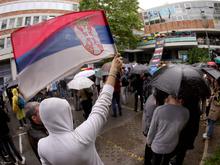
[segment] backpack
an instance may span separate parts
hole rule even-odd
[[[24,99],[25,98],[23,98],[20,96],[18,96],[18,106],[21,110],[22,109],[24,108],[26,103]]]

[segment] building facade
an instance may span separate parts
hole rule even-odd
[[[0,85],[16,79],[16,67],[15,62],[13,56],[13,52],[11,43],[11,39],[10,37],[11,33],[19,28],[36,24],[46,20],[51,19],[57,16],[65,14],[69,12],[78,11],[79,7],[79,0],[0,0]]]
[[[169,4],[146,10],[147,11],[142,12],[144,23],[144,27],[145,35],[143,40],[139,47],[144,50],[145,54],[152,55],[154,51],[157,35],[165,40],[163,56],[162,58],[168,59],[185,60],[188,50],[194,47],[205,48],[209,49],[211,55],[212,50],[220,49],[220,1],[188,1],[186,2],[181,2],[177,3]]]

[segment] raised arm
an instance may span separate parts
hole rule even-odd
[[[99,96],[94,106],[93,105],[92,111],[89,116],[87,120],[84,122],[78,127],[75,130],[76,135],[80,137],[82,143],[90,143],[91,141],[95,141],[95,140],[97,136],[100,132],[105,123],[106,123],[109,112],[109,106],[111,105],[113,92],[114,90],[115,81],[117,73],[121,72],[122,64],[122,59],[120,56],[116,55],[113,60],[107,80],[104,86],[102,91]]]

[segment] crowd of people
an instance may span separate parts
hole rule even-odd
[[[204,96],[193,97],[188,97],[181,95],[178,97],[149,85],[152,77],[149,73],[132,74],[131,69],[124,67],[121,56],[116,55],[112,62],[108,75],[103,76],[103,84],[100,89],[100,83],[96,83],[90,88],[79,90],[73,90],[69,93],[66,82],[62,81],[58,84],[54,82],[49,86],[38,94],[27,103],[19,92],[18,88],[13,88],[11,101],[12,111],[16,114],[21,130],[25,128],[31,146],[40,163],[44,165],[78,164],[99,165],[103,164],[96,150],[95,143],[96,138],[107,121],[109,113],[114,117],[123,116],[121,104],[127,104],[128,96],[129,92],[133,94],[134,100],[134,105],[133,109],[136,113],[138,110],[143,111],[142,128],[143,135],[146,139],[144,159],[144,165],[182,165],[187,151],[194,148],[194,141],[198,134],[201,113],[205,112],[208,124],[208,131],[202,135],[204,139],[209,139],[213,136],[214,126],[220,115],[220,99],[219,95],[220,79],[215,80],[210,76],[206,76],[207,81],[212,87],[211,93]],[[0,120],[3,126],[0,129],[0,155],[5,162],[17,163],[15,162],[25,163],[25,159],[16,148],[11,137],[8,125],[9,120],[1,92],[0,116]],[[78,126],[74,126],[74,122],[69,101],[69,94],[75,99],[74,104],[76,110],[83,109],[85,121]],[[96,82],[94,75],[91,79]]]

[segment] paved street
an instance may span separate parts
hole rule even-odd
[[[101,158],[106,165],[143,165],[143,159],[145,144],[145,139],[142,133],[141,126],[142,112],[138,111],[139,112],[134,112],[132,106],[133,108],[133,97],[129,97],[127,106],[122,106],[123,110],[122,111],[123,115],[119,117],[115,118],[109,116],[109,119],[102,132],[97,138],[96,143],[97,150]],[[27,136],[24,131],[18,130],[18,123],[13,117],[11,124],[10,124],[16,145],[21,150],[23,154],[26,158],[27,165],[40,165],[40,164],[33,153],[27,140]],[[203,141],[201,140],[201,136],[198,136],[198,140],[196,142],[196,148],[188,154],[184,165],[198,165],[201,159],[203,151]],[[77,111],[73,110],[75,125],[79,125],[83,120],[82,111]],[[205,127],[201,127],[201,131],[200,135],[201,135]],[[21,134],[20,137],[20,146],[19,143],[19,134]]]

